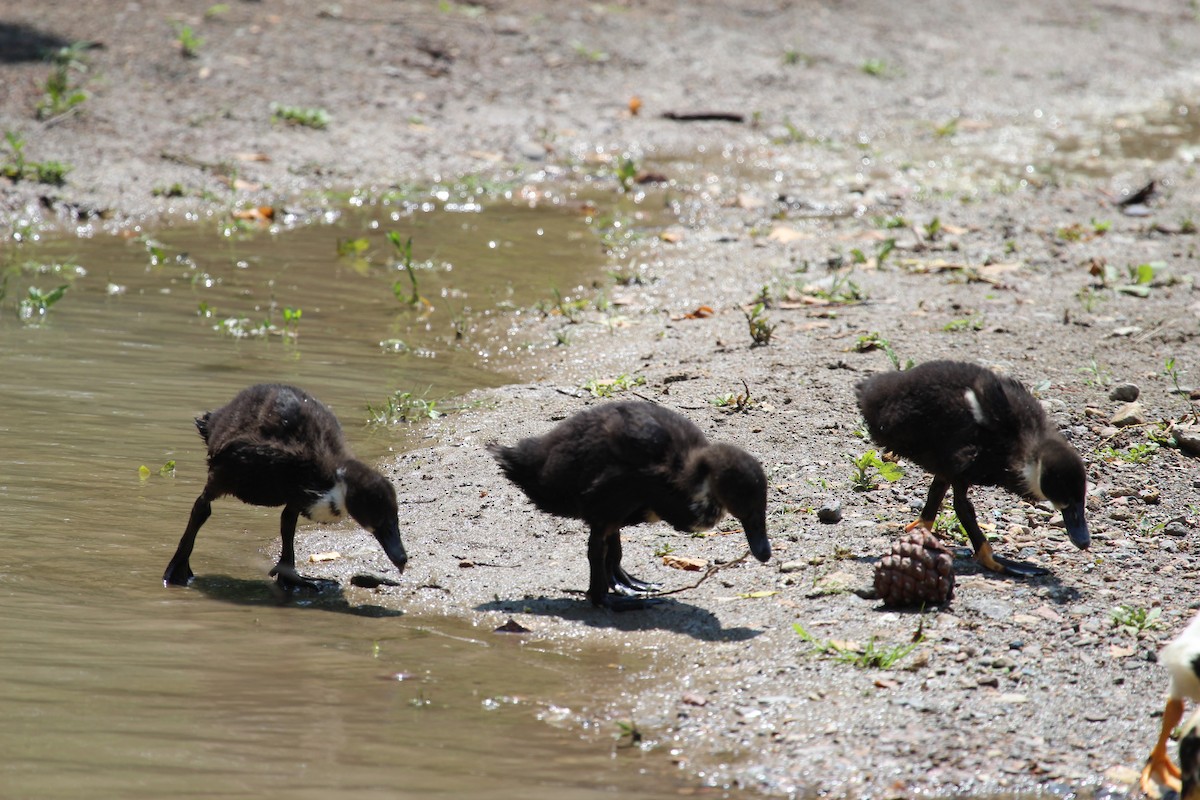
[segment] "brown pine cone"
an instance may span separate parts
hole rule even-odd
[[[889,554],[885,555],[876,566],[874,574],[874,586],[877,597],[889,606],[910,606],[924,603],[944,604],[952,600],[954,585],[953,556],[932,533],[917,529],[895,541]]]

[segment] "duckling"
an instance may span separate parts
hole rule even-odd
[[[1150,753],[1141,774],[1140,784],[1143,791],[1152,798],[1161,796],[1156,784],[1178,791],[1181,787],[1181,769],[1172,763],[1167,752],[1167,742],[1171,732],[1182,718],[1185,698],[1200,703],[1200,614],[1197,614],[1183,631],[1161,649],[1158,662],[1166,666],[1169,674],[1167,697],[1163,713],[1159,738]],[[1200,789],[1195,788],[1200,773],[1200,733],[1194,729],[1200,717],[1198,712],[1189,721],[1180,742],[1180,763],[1183,768],[1184,785],[1194,787],[1190,790],[1200,797]],[[1193,796],[1185,789],[1183,797]]]
[[[920,526],[931,530],[946,491],[953,487],[953,506],[958,519],[970,538],[977,562],[990,570],[1021,576],[1045,574],[1045,569],[996,557],[981,530],[967,493],[970,485],[998,486],[1030,500],[1048,500],[1061,511],[1070,541],[1083,550],[1091,544],[1084,513],[1087,475],[1079,455],[1050,424],[1041,406],[1018,381],[970,363],[941,360],[926,363],[908,370],[883,373],[867,378],[856,386],[857,401],[875,443],[921,466],[934,476],[921,514],[906,530]]]
[[[766,531],[766,478],[759,462],[744,450],[729,444],[710,444],[698,427],[681,415],[652,402],[609,402],[573,415],[542,436],[522,439],[515,446],[486,445],[504,473],[541,510],[559,516],[583,520],[589,527],[588,555],[590,574],[587,596],[594,605],[622,611],[647,606],[644,595],[659,588],[632,576],[622,568],[621,527],[662,519],[681,532],[711,529],[727,511],[742,522],[751,551],[761,563],[770,559],[771,550]]]
[[[188,563],[197,533],[211,513],[211,501],[228,494],[256,506],[283,506],[280,529],[282,542],[281,557],[270,573],[285,588],[317,589],[316,583],[299,575],[295,569],[294,536],[299,515],[318,522],[334,522],[348,514],[374,536],[401,574],[408,559],[399,534],[397,499],[393,485],[381,474],[351,455],[338,420],[328,408],[298,387],[262,383],[243,390],[227,405],[198,417],[194,423],[208,447],[208,479],[193,506],[187,527],[163,576],[164,586],[189,584],[194,575]]]

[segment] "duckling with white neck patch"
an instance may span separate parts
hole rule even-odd
[[[194,576],[188,563],[198,531],[211,514],[211,501],[228,494],[254,506],[284,506],[280,526],[282,545],[279,561],[269,573],[285,588],[317,589],[317,584],[299,575],[295,569],[294,534],[300,516],[319,522],[335,522],[349,515],[376,538],[393,564],[402,572],[408,559],[399,534],[397,501],[394,487],[382,474],[352,456],[336,417],[328,408],[298,387],[264,383],[242,390],[229,404],[195,419],[197,429],[208,446],[208,480],[193,506],[188,525],[163,576],[164,585],[187,585]]]
[[[976,561],[988,569],[1020,576],[1045,574],[1045,569],[996,557],[979,526],[967,493],[970,485],[999,486],[1030,501],[1048,500],[1061,511],[1069,539],[1082,550],[1091,544],[1084,513],[1087,480],[1084,465],[1076,450],[1052,427],[1039,402],[1016,380],[971,363],[943,360],[924,363],[910,370],[877,374],[856,385],[857,400],[872,439],[882,447],[917,464],[934,475],[921,515],[905,529],[921,527],[931,530],[946,492],[953,488],[953,507],[974,548]]]
[[[610,402],[576,413],[542,436],[526,438],[509,447],[492,442],[487,447],[509,479],[541,510],[556,515],[584,520],[589,526],[588,556],[590,573],[587,595],[594,605],[617,610],[642,609],[649,603],[645,596],[658,587],[629,575],[622,566],[621,529],[625,526],[662,519],[680,531],[701,531],[713,527],[727,511],[742,522],[751,553],[763,563],[772,555],[766,531],[767,480],[758,461],[744,450],[729,444],[710,444],[697,426],[680,414],[650,402]]]

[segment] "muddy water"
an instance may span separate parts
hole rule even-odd
[[[531,643],[443,619],[424,619],[329,598],[317,603],[280,602],[265,580],[278,514],[222,500],[199,538],[193,565],[200,577],[192,589],[165,590],[160,579],[204,477],[204,452],[190,420],[251,382],[276,380],[300,383],[335,408],[359,454],[374,459],[406,444],[402,429],[364,427],[365,408],[402,389],[434,398],[505,379],[492,365],[502,345],[485,338],[475,323],[502,302],[526,306],[600,268],[595,238],[580,219],[557,211],[501,208],[480,212],[417,211],[394,219],[379,209],[280,232],[266,230],[220,235],[216,223],[149,232],[155,243],[103,235],[11,246],[2,254],[9,278],[0,321],[0,798],[341,797],[591,798],[624,791],[645,799],[692,791],[661,769],[665,759],[614,748],[608,735],[582,739],[570,721],[596,695],[616,695],[637,659],[627,653]],[[413,237],[420,292],[431,301],[413,310],[393,295],[394,270],[386,230]],[[32,286],[45,292],[62,283],[70,287],[36,325],[17,320],[16,305]],[[360,264],[335,255],[338,238],[368,237],[371,260]],[[302,309],[290,338],[281,310]],[[159,474],[173,460],[175,474]]]

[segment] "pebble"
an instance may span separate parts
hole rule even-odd
[[[1167,535],[1179,537],[1184,537],[1189,535],[1190,529],[1188,525],[1181,520],[1176,519],[1169,522],[1164,527],[1163,532]]]
[[[801,561],[786,561],[781,564],[780,569],[780,573],[792,573],[804,570],[806,567],[805,563]]]
[[[831,500],[822,505],[818,511],[818,518],[822,523],[831,524],[840,522],[843,518],[841,501],[835,500]]]
[[[1144,424],[1146,420],[1143,408],[1141,404],[1135,401],[1126,403],[1116,410],[1109,422],[1116,427],[1124,427],[1134,425]]]
[[[1173,436],[1176,443],[1180,450],[1192,456],[1200,456],[1200,432],[1194,429],[1190,428],[1177,427],[1173,432]]]
[[[1137,384],[1131,383],[1122,383],[1113,387],[1109,394],[1109,399],[1112,400],[1127,403],[1132,402],[1137,400],[1140,394],[1140,389]]]

